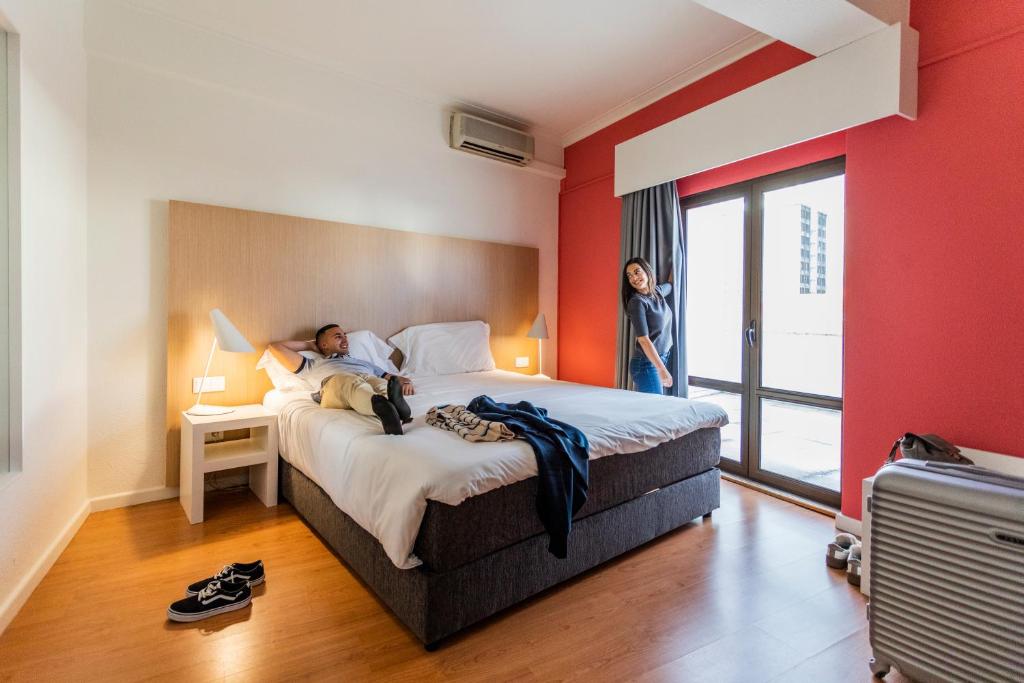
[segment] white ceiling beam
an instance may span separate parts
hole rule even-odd
[[[698,4],[816,56],[822,55],[867,36],[893,23],[907,23],[910,0],[693,0]]]
[[[909,24],[910,0],[848,0],[853,4],[889,25],[897,23]]]
[[[615,146],[614,194],[618,196],[893,115],[916,118],[918,33],[904,24],[895,24]]]

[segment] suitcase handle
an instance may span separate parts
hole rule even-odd
[[[928,470],[945,470],[962,475],[967,478],[985,483],[1001,485],[1020,490],[1024,490],[1024,478],[1017,476],[996,471],[976,465],[966,465],[954,463],[930,461],[918,461],[903,460],[889,465],[921,468]]]

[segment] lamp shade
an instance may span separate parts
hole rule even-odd
[[[213,309],[210,313],[218,346],[224,351],[245,353],[254,352],[254,348],[223,313],[218,309]]]
[[[545,315],[543,313],[539,313],[534,322],[527,335],[529,338],[542,339],[547,339],[549,338]]]

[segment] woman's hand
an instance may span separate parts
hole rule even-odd
[[[410,396],[415,394],[415,390],[411,379],[402,376],[398,376],[397,378],[401,386],[403,396]]]
[[[667,369],[658,369],[658,374],[661,381],[663,387],[670,388],[673,384],[673,379],[670,373]]]

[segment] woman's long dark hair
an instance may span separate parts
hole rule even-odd
[[[645,259],[638,257],[633,257],[627,261],[623,268],[621,286],[621,293],[622,305],[624,310],[628,308],[628,303],[633,294],[639,293],[629,282],[627,270],[631,264],[638,264],[648,277],[648,284],[652,297],[661,298],[661,294],[657,290],[657,284],[652,267]]]

